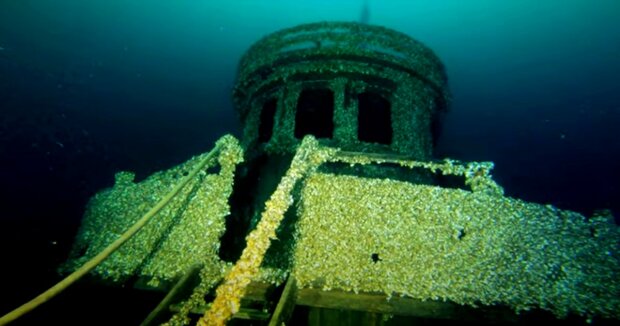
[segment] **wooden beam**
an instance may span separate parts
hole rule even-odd
[[[253,281],[247,286],[245,295],[243,296],[242,301],[260,301],[264,302],[269,300],[275,290],[276,286],[270,283],[260,282],[255,282]]]
[[[288,278],[287,282],[270,321],[268,326],[279,326],[285,324],[290,318],[296,304],[297,294],[297,287],[295,278],[291,273]]]
[[[349,292],[337,291],[325,291],[318,289],[305,289],[297,289],[297,304],[314,307],[363,311],[387,314],[428,318],[478,321],[483,320],[501,322],[516,322],[517,318],[512,310],[501,307],[483,307],[475,308],[454,303],[437,301],[424,301],[411,298],[393,297],[388,300],[385,294],[361,293],[357,294]]]
[[[386,326],[386,320],[383,314],[363,311],[321,308],[315,307],[309,307],[307,325],[310,326],[335,325],[344,326]],[[408,316],[406,322],[387,323],[389,325],[408,325],[412,326],[416,325],[415,318]]]
[[[198,275],[202,267],[201,265],[193,265],[179,280],[158,305],[146,318],[140,325],[144,326],[160,324],[165,313],[169,312],[169,307],[174,301],[178,301],[183,294],[188,290],[195,279]]]

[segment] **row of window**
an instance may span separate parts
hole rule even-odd
[[[294,136],[299,139],[309,134],[319,138],[332,138],[334,127],[333,119],[334,111],[334,95],[331,89],[308,89],[302,91],[297,101]],[[385,144],[389,145],[392,141],[391,103],[381,95],[373,92],[365,92],[357,95],[358,107],[358,141]],[[277,99],[273,98],[265,102],[260,115],[259,136],[259,142],[267,142],[271,138],[273,131],[275,114],[277,106]]]

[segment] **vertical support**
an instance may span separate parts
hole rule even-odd
[[[342,144],[350,144],[357,141],[357,116],[353,110],[351,110],[351,106],[354,99],[347,98],[347,88],[348,80],[345,78],[337,78],[330,82],[330,87],[334,93],[334,131],[333,140],[338,147]]]
[[[297,83],[289,83],[283,92],[282,98],[282,102],[279,103],[278,110],[280,111],[274,125],[274,132],[270,144],[274,149],[289,152],[294,152],[296,145],[300,142],[294,137],[295,129],[295,116],[297,108],[297,102],[302,90],[301,84]]]
[[[288,278],[287,282],[270,321],[268,326],[279,326],[285,324],[290,318],[296,304],[297,290],[297,286],[295,278],[292,272]]]
[[[242,140],[244,148],[250,148],[254,147],[258,143],[260,123],[260,115],[262,108],[259,104],[255,98],[250,103],[246,104],[249,106],[246,116],[242,118],[243,131],[243,135]]]
[[[417,152],[413,152],[420,146],[415,144],[419,131],[414,127],[415,119],[413,111],[413,94],[415,86],[410,79],[403,79],[403,83],[398,86],[391,100],[392,104],[392,128],[393,132],[392,143],[392,149],[397,153],[413,155],[416,159],[422,159]]]
[[[429,88],[424,86],[422,81],[413,81],[413,87],[418,90],[413,98],[412,106],[409,110],[411,117],[411,126],[412,130],[411,134],[416,136],[411,138],[416,140],[416,141],[410,151],[415,159],[420,160],[427,160],[431,157],[433,142],[431,132],[431,113],[437,109],[432,90]]]

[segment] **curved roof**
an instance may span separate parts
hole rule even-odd
[[[443,64],[431,49],[405,34],[384,27],[348,22],[322,22],[301,25],[276,32],[266,36],[254,44],[240,60],[237,83],[235,87],[234,96],[242,116],[247,108],[244,104],[253,91],[258,88],[263,80],[274,71],[275,67],[304,62],[330,60],[334,59],[355,62],[366,62],[404,71],[425,82],[446,100],[448,96],[447,85],[447,78]]]

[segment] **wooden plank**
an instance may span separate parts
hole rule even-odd
[[[264,303],[268,301],[269,297],[276,287],[272,283],[256,282],[251,282],[246,289],[246,293],[242,299],[242,306],[247,303],[254,302],[259,302]],[[237,313],[233,315],[233,319],[255,320],[266,321],[270,319],[271,313],[257,309],[247,308],[241,307]],[[195,307],[188,312],[192,314],[203,315],[209,309],[211,304],[209,302],[208,304]],[[170,306],[170,311],[177,312],[181,310],[181,304],[174,304]]]
[[[186,274],[182,276],[179,280],[158,305],[146,318],[140,325],[143,326],[153,325],[161,323],[163,317],[165,313],[169,312],[169,307],[174,301],[178,301],[183,294],[188,290],[192,283],[198,275],[202,267],[201,265],[193,265]]]
[[[239,311],[232,316],[233,319],[254,320],[262,321],[266,321],[270,319],[271,313],[256,309],[245,308],[241,307]],[[189,313],[198,315],[202,316],[209,309],[211,305],[207,304],[192,308]],[[181,304],[175,304],[170,306],[170,310],[174,312],[178,312],[181,308]]]
[[[295,277],[291,274],[288,279],[282,294],[271,319],[268,326],[279,326],[285,324],[290,318],[296,304],[297,292],[297,287]]]
[[[308,315],[308,326],[336,325],[343,326],[379,326],[386,325],[382,314],[363,311],[359,311],[310,307]],[[408,323],[399,325],[406,325],[411,326],[415,324],[411,322],[407,322]]]
[[[248,285],[246,289],[246,293],[243,297],[242,300],[260,301],[263,302],[267,301],[274,290],[276,286],[270,283],[258,282],[253,281]]]
[[[500,322],[517,322],[516,315],[510,309],[497,307],[488,307],[474,308],[449,302],[431,301],[424,301],[416,299],[400,297],[392,297],[389,301],[384,294],[361,293],[357,294],[349,292],[337,291],[326,291],[305,288],[297,290],[297,304],[306,306],[335,309],[353,310],[405,316],[440,319],[446,319],[476,321],[484,320]]]

